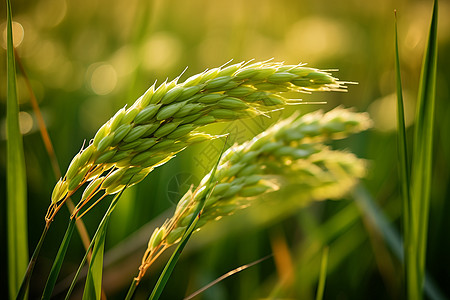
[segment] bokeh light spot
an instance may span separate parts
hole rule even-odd
[[[143,53],[143,66],[149,70],[153,70],[162,71],[169,69],[177,64],[181,53],[181,44],[179,40],[171,34],[167,33],[160,32],[152,36],[147,42],[142,49]]]
[[[396,94],[391,94],[384,97],[377,99],[368,107],[368,111],[374,122],[375,128],[381,131],[386,132],[391,132],[396,130],[397,126],[397,98]],[[413,122],[415,109],[414,104],[410,99],[413,97],[407,92],[403,95],[404,104],[405,124],[406,128],[407,127],[411,126]]]
[[[30,132],[32,130],[33,126],[33,119],[31,115],[27,112],[22,111],[18,114],[20,130],[21,134],[26,134]]]
[[[108,94],[113,91],[116,86],[117,82],[117,75],[116,71],[112,65],[108,64],[100,63],[102,64],[96,64],[92,65],[87,69],[92,71],[90,78],[90,84],[92,89],[96,94],[100,95],[104,95]]]
[[[45,1],[39,1],[36,12],[36,20],[38,24],[44,27],[53,27],[59,24],[63,20],[66,15],[67,11],[67,4],[65,0],[47,0]]]
[[[22,25],[20,23],[13,21],[12,23],[13,43],[14,47],[19,47],[22,42],[24,38],[24,29]],[[7,41],[7,29],[6,22],[2,24],[2,33],[3,31],[2,38],[2,46],[5,50],[6,49]]]
[[[344,53],[349,50],[347,45],[354,45],[354,42],[349,35],[350,28],[344,23],[334,20],[317,16],[303,19],[291,26],[290,30],[286,33],[284,46],[292,57],[305,57],[309,61],[317,61],[329,57],[335,56],[341,53]]]

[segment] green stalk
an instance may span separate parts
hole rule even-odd
[[[67,293],[66,294],[65,300],[69,300],[72,292],[77,282],[78,277],[87,259],[89,253],[93,246],[93,243],[92,241],[86,250],[85,254],[74,277]],[[92,240],[93,241],[94,241],[96,237],[96,235],[95,234]]]
[[[402,87],[399,55],[398,42],[397,17],[395,13],[395,57],[396,77],[397,99],[397,126],[398,140],[397,140],[399,168],[399,174],[401,183],[402,201],[403,241],[403,248],[404,262],[403,266],[404,278],[408,278],[408,270],[413,267],[410,260],[410,246],[411,248],[410,233],[411,221],[410,217],[411,213],[410,178],[410,168],[408,158],[406,135],[404,111],[404,105],[402,91]]]
[[[87,274],[86,283],[84,288],[83,299],[101,299],[102,291],[103,260],[103,254],[105,249],[105,245],[106,229],[108,225],[109,218],[107,218],[104,223],[99,226],[99,233],[94,241],[94,248],[92,251],[92,260]]]
[[[137,287],[139,283],[137,279],[135,278],[134,278],[130,286],[126,296],[125,300],[131,300]]]
[[[42,297],[42,299],[50,299],[55,285],[67,251],[72,235],[75,225],[76,219],[74,218],[70,220],[70,221],[64,237],[57,254],[48,277],[47,280]]]
[[[166,265],[155,286],[148,300],[157,300],[160,296],[179,258],[184,248],[196,227],[197,222],[200,216],[201,208],[199,204],[199,209],[197,209],[196,213],[193,217],[190,224],[184,234],[182,239],[171,257]],[[204,200],[202,204],[206,203]]]
[[[94,248],[92,257],[91,262],[91,266],[95,263],[98,269],[100,264],[102,268],[102,263],[96,262],[94,261],[97,260],[103,262],[103,253],[100,254],[101,246],[102,240],[98,237],[103,234],[102,232],[106,231],[107,224],[111,215],[111,214],[118,202],[118,201],[126,187],[121,190],[121,192],[114,197],[110,205],[98,227],[86,252],[73,279],[70,287],[66,295],[65,300],[69,299],[77,280],[82,268],[87,260],[88,255],[94,244],[98,243],[97,249]],[[91,276],[90,281],[92,282],[89,284],[96,282],[94,286],[88,286],[89,291],[86,293],[91,293],[91,288],[98,286],[98,275],[101,283],[101,273],[94,273],[99,270],[95,270],[93,275],[92,273],[90,276],[88,272],[88,277]],[[93,271],[90,266],[89,272]],[[104,238],[103,241],[104,244]]]
[[[420,81],[416,115],[413,154],[413,165],[411,177],[411,225],[412,229],[411,236],[411,245],[410,249],[414,251],[410,254],[416,256],[409,259],[410,263],[414,266],[408,272],[409,279],[408,294],[408,299],[422,299],[425,274],[425,264],[430,198],[432,167],[433,133],[437,60],[437,30],[438,2],[435,0],[428,41],[424,56]]]
[[[107,212],[99,227],[97,231],[98,233],[93,241],[94,245],[92,253],[92,258],[91,263],[89,267],[87,276],[83,295],[83,299],[95,299],[100,300],[102,292],[102,280],[103,264],[104,246],[107,226],[109,222],[110,214],[111,210],[109,208]],[[114,207],[117,201],[113,201],[109,207]]]
[[[18,293],[16,299],[24,299],[26,296],[32,273],[42,246],[49,228],[49,224],[46,224],[46,225],[43,231],[36,247],[31,258],[26,271],[25,275],[23,279]]]
[[[322,300],[324,291],[326,278],[327,270],[328,258],[329,248],[325,247],[323,250],[322,254],[319,281],[318,287],[317,289],[316,300]]]
[[[14,299],[18,293],[23,277],[26,272],[28,261],[28,244],[27,221],[27,193],[25,163],[22,136],[20,132],[18,116],[19,108],[17,97],[16,76],[16,72],[13,45],[11,7],[10,0],[6,0],[7,12],[7,213],[8,247],[8,267],[9,289],[9,298]]]

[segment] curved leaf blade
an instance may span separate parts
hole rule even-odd
[[[13,45],[12,28],[11,5],[10,0],[7,0],[7,103],[7,210],[8,244],[8,264],[9,286],[9,293],[10,299],[14,299],[18,293],[22,280],[27,268],[28,262],[27,205],[27,194],[25,164],[22,135],[21,136],[18,117],[19,107],[17,97],[16,72]]]
[[[75,227],[75,219],[71,219],[70,221],[64,237],[57,254],[51,269],[43,294],[42,299],[50,299],[60,271],[72,236],[73,231]]]

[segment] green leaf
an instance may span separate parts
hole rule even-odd
[[[425,274],[425,263],[429,214],[431,182],[432,172],[433,130],[435,101],[437,58],[437,30],[438,2],[435,0],[429,35],[424,57],[419,85],[419,91],[415,123],[414,141],[412,162],[411,185],[411,204],[410,227],[409,244],[410,258],[408,258],[408,282],[407,297],[410,299],[422,299]]]
[[[61,241],[60,247],[53,263],[49,276],[48,276],[46,285],[43,292],[42,299],[50,299],[60,271],[66,253],[75,227],[75,223],[76,221],[74,217],[70,221],[62,242]]]
[[[72,292],[77,282],[77,280],[82,268],[84,265],[87,259],[89,253],[93,246],[93,241],[95,240],[96,236],[95,234],[88,248],[86,250],[85,254],[73,279],[65,298],[67,300],[69,300]]]
[[[109,220],[109,215],[105,215],[105,221],[100,224],[98,229],[98,233],[93,241],[94,244],[91,263],[89,267],[83,295],[83,299],[101,299],[102,283],[103,260],[104,250],[104,246],[106,234],[107,225]]]
[[[99,291],[101,296],[101,286],[103,263],[104,244],[106,233],[107,225],[111,216],[111,215],[124,191],[128,187],[128,183],[113,199],[109,207],[100,223],[86,252],[72,281],[71,285],[66,295],[65,299],[69,299],[82,268],[84,265],[87,259],[89,251],[94,247],[90,267],[88,271],[88,277],[85,284],[85,288],[83,298],[94,299],[90,297],[97,297]],[[100,291],[96,290],[100,287]]]
[[[80,270],[84,264],[89,250],[93,247],[91,262],[89,267],[86,281],[83,295],[83,299],[91,300],[92,299],[101,299],[102,289],[103,258],[104,254],[104,246],[107,228],[111,215],[124,191],[128,186],[128,182],[127,185],[115,196],[110,205],[98,227],[96,232],[83,260],[81,263],[74,279],[67,295],[66,294],[66,299],[69,297]],[[131,177],[129,181],[130,182],[133,177]]]
[[[395,15],[395,58],[396,76],[397,98],[397,130],[398,136],[397,140],[399,169],[399,173],[401,185],[402,199],[402,210],[403,232],[403,255],[405,259],[404,268],[404,276],[407,278],[408,271],[414,267],[407,264],[411,262],[410,257],[410,229],[411,213],[410,206],[411,208],[410,185],[410,168],[408,160],[407,144],[406,135],[403,98],[399,55],[398,42],[397,17]]]
[[[31,277],[32,274],[38,257],[44,241],[49,228],[48,224],[46,224],[36,247],[33,253],[27,268],[26,273],[24,277],[17,296],[16,298],[17,300],[21,300],[26,298],[27,292]]]
[[[27,219],[27,194],[25,164],[22,136],[20,130],[18,117],[19,109],[17,98],[16,75],[12,31],[11,2],[6,0],[7,8],[7,217],[8,239],[8,263],[9,295],[10,299],[14,299],[18,292],[28,264]]]
[[[325,247],[322,252],[321,265],[320,271],[319,282],[316,295],[316,300],[322,300],[325,286],[326,276],[327,272],[328,256],[329,248]]]

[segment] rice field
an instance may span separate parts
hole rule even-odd
[[[450,25],[446,17],[450,12],[448,1],[386,1],[371,2],[351,1],[169,1],[111,0],[79,1],[41,0],[0,2],[2,31],[0,112],[1,240],[0,298],[19,299],[222,299],[448,299],[450,295],[450,240],[448,234],[450,155],[448,90]],[[35,263],[24,278],[30,260]],[[85,255],[91,241],[91,254]]]

